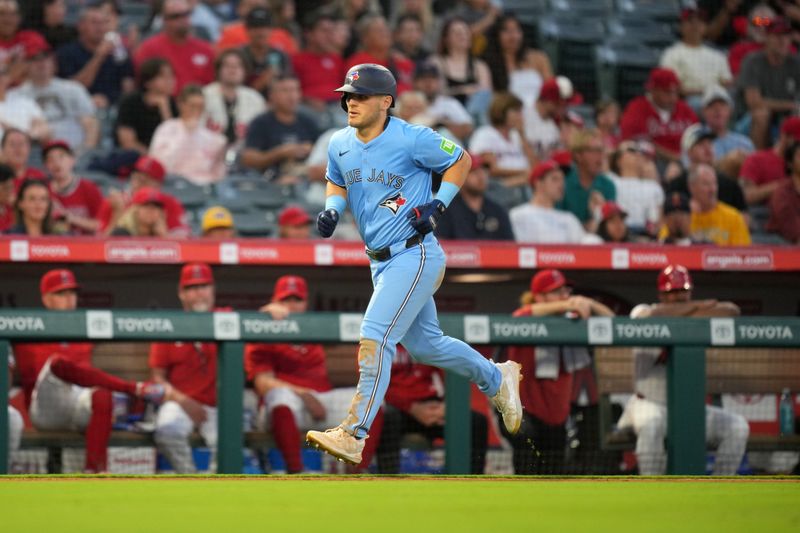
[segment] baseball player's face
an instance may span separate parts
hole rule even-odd
[[[567,300],[571,296],[572,292],[571,288],[567,286],[563,286],[549,292],[541,294],[536,294],[534,298],[537,302],[542,303],[546,303],[557,302]]]
[[[692,292],[689,290],[676,290],[678,291],[664,292],[659,292],[659,300],[664,303],[668,303],[687,302],[691,300],[692,296]]]
[[[348,115],[348,125],[357,129],[366,128],[374,125],[377,121],[382,120],[383,112],[387,111],[391,102],[391,96],[374,95],[370,96],[366,95],[350,94],[347,99]]]
[[[214,289],[214,285],[208,284],[206,285],[195,285],[179,289],[179,297],[185,311],[200,312],[207,312],[213,310],[215,298]]]
[[[302,299],[296,296],[290,296],[281,300],[280,299],[280,304],[284,305],[288,310],[290,314],[306,313],[308,306],[307,300]]]
[[[77,291],[73,289],[68,289],[66,290],[58,291],[49,293],[42,296],[42,299],[44,307],[49,310],[60,311],[68,311],[76,309],[77,305]]]

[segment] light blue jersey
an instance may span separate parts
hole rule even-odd
[[[326,178],[334,184],[347,189],[348,204],[367,248],[377,250],[409,238],[416,233],[406,217],[411,209],[432,200],[431,183],[432,170],[441,174],[462,157],[462,148],[427,127],[411,125],[400,119],[391,116],[384,131],[369,143],[364,143],[357,138],[355,128],[347,127],[334,134],[329,145]]]
[[[439,326],[433,295],[444,277],[446,256],[432,232],[407,249],[405,241],[416,234],[407,217],[413,208],[432,201],[431,176],[433,171],[443,173],[462,157],[462,148],[426,127],[414,126],[392,116],[383,132],[369,143],[363,143],[357,138],[355,128],[349,127],[334,134],[329,145],[328,180],[347,190],[347,200],[368,250],[377,250],[389,247],[392,255],[384,260],[373,259],[370,264],[374,290],[360,329],[359,366],[360,376],[356,394],[347,417],[342,424],[345,430],[358,438],[364,438],[382,404],[390,379],[391,364],[398,343],[402,343],[415,360],[449,370],[469,378],[482,391],[492,397],[499,389],[502,376],[497,367],[462,341],[444,336]]]

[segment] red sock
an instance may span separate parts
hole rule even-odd
[[[357,471],[362,472],[368,469],[374,455],[379,444],[384,420],[383,411],[381,407],[376,415],[369,430],[369,438],[366,439],[364,450],[362,452],[362,461],[356,468]]]
[[[108,444],[112,427],[112,393],[108,390],[97,390],[92,393],[91,401],[92,409],[91,416],[85,433],[86,445],[85,470],[89,472],[105,472],[107,468],[107,456]]]
[[[57,356],[50,360],[50,368],[53,374],[64,381],[84,387],[98,387],[128,394],[135,395],[136,391],[136,384],[111,375],[90,366],[77,364],[63,357]]]
[[[276,443],[282,454],[289,473],[297,473],[302,471],[303,467],[301,455],[301,447],[300,436],[294,416],[290,408],[286,406],[278,406],[271,411],[271,430]]]

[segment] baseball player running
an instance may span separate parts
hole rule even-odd
[[[666,472],[667,462],[664,444],[667,428],[666,393],[666,361],[669,354],[664,348],[635,348],[635,380],[636,394],[631,397],[616,426],[620,429],[632,427],[637,436],[636,452],[640,475],[660,475]],[[692,300],[693,284],[688,270],[683,265],[669,265],[658,276],[659,303],[638,305],[631,311],[630,318],[667,317],[685,316],[694,317],[729,317],[740,315],[739,307],[732,303],[713,300]],[[744,454],[749,434],[749,425],[743,416],[707,404],[706,409],[706,440],[717,444],[713,474],[718,475],[732,475],[736,473]]]
[[[390,379],[391,367],[397,344],[401,343],[417,361],[450,370],[468,378],[490,397],[511,434],[518,432],[522,417],[519,389],[521,366],[514,362],[493,364],[462,341],[444,335],[439,327],[433,295],[442,282],[445,270],[445,256],[433,233],[441,216],[462,185],[470,168],[470,157],[462,148],[426,127],[414,126],[388,114],[396,99],[396,80],[387,68],[375,64],[359,64],[348,70],[344,85],[336,90],[342,93],[341,104],[348,115],[348,127],[334,133],[328,148],[326,208],[317,216],[317,227],[323,238],[331,237],[346,206],[353,214],[369,256],[374,291],[361,325],[358,355],[360,378],[347,416],[338,427],[324,431],[308,431],[306,439],[312,444],[347,463],[359,464],[371,424],[383,401]],[[442,173],[442,184],[436,196],[431,195],[431,172]]]

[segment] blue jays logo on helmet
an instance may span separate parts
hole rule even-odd
[[[346,103],[348,94],[370,95],[388,95],[392,97],[391,107],[393,107],[397,96],[397,85],[394,76],[390,70],[381,65],[368,63],[353,66],[347,73],[344,84],[335,91],[342,93],[341,106],[347,112],[347,107]]]
[[[379,207],[387,208],[391,211],[393,215],[396,215],[401,206],[405,204],[407,200],[402,196],[402,193],[398,193],[382,201],[379,205]]]

